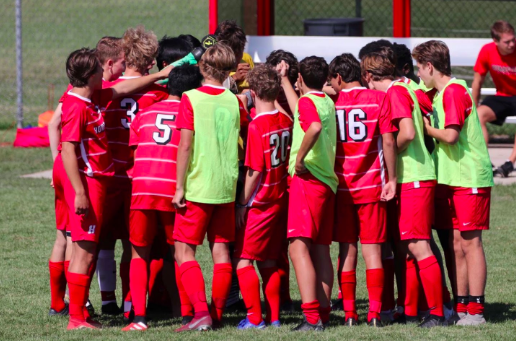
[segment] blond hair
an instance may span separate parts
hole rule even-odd
[[[204,78],[210,78],[221,83],[228,77],[230,72],[236,65],[235,55],[230,47],[222,43],[218,43],[205,51],[199,63],[200,70]]]
[[[123,51],[122,39],[115,37],[105,36],[99,40],[96,46],[97,55],[102,66],[108,59],[117,60],[120,58]]]
[[[365,55],[361,61],[361,72],[363,77],[366,78],[368,73],[372,75],[371,76],[373,81],[381,81],[385,79],[393,80],[396,72],[396,60],[393,52],[391,48],[387,47],[382,47],[379,51],[375,52]]]
[[[148,67],[153,61],[157,54],[159,45],[156,35],[151,31],[146,31],[144,27],[140,25],[135,28],[128,28],[122,37],[127,67],[133,68],[142,73],[146,72]]]

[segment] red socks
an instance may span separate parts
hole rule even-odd
[[[182,283],[192,305],[193,305],[196,314],[204,312],[204,313],[209,312],[206,299],[205,284],[200,267],[197,261],[189,261],[183,263],[179,268]]]
[[[280,299],[281,281],[278,267],[270,267],[268,268],[263,268],[259,269],[260,274],[262,278],[263,285],[262,286],[264,294],[267,313],[265,319],[267,323],[270,323],[279,320],[280,304]]]
[[[194,314],[194,310],[187,293],[184,288],[183,284],[181,280],[181,275],[179,267],[177,263],[178,262],[174,262],[175,266],[175,277],[179,295],[181,307],[181,314],[183,317],[186,316],[193,316]]]
[[[315,300],[315,301],[304,303],[301,306],[302,311],[305,316],[307,321],[312,324],[316,324],[319,320],[320,319],[319,310],[319,304],[318,300]]]
[[[405,315],[413,317],[418,317],[418,306],[419,286],[419,282],[417,270],[416,263],[414,259],[406,259],[405,284],[404,286],[405,290],[405,298],[404,303]],[[441,286],[441,284],[438,285]]]
[[[343,301],[343,306],[345,313],[345,319],[352,318],[358,319],[358,316],[356,310],[356,306],[355,302],[356,298],[356,270],[351,270],[353,271],[341,272],[340,288],[342,293]]]
[[[442,277],[439,265],[435,256],[431,256],[418,262],[419,272],[420,277],[431,314],[442,317],[443,316],[443,304],[442,281]]]
[[[256,273],[254,266],[251,265],[237,270],[237,274],[240,288],[245,305],[247,309],[247,317],[251,323],[257,325],[262,322],[262,315],[260,297],[260,286],[259,279]]]
[[[467,296],[458,296],[456,297],[455,298],[455,311],[458,313],[467,313],[468,306],[469,302],[469,297]]]
[[[135,316],[146,316],[146,303],[148,288],[148,267],[147,263],[144,259],[140,258],[135,258],[131,260],[130,267],[130,290],[132,294],[132,304],[133,302]]]
[[[395,308],[394,289],[394,258],[388,258],[386,259],[382,259],[382,264],[384,271],[384,279],[382,297],[382,311],[391,311]]]
[[[231,263],[220,263],[218,264],[214,264],[213,276],[212,289],[212,299],[210,312],[212,319],[215,323],[221,322],[222,317],[225,307],[227,298],[228,298],[231,287],[232,277],[232,267]]]
[[[163,268],[163,258],[159,258],[161,259],[152,259],[150,260],[149,273],[149,288],[148,286],[149,297],[150,297],[153,291],[154,285],[158,276],[161,272]]]
[[[72,273],[68,272],[68,276],[69,294],[70,299],[69,308],[70,318],[72,318],[84,321],[87,318],[84,316],[85,304],[87,298],[90,280],[90,277],[87,275]]]
[[[66,288],[66,279],[65,275],[64,262],[53,262],[49,261],[50,286],[51,296],[51,308],[58,312],[62,311],[65,307],[64,299]]]
[[[472,315],[483,314],[484,310],[484,299],[485,301],[484,295],[480,296],[469,296],[469,303],[467,306],[467,311],[469,315]]]
[[[380,268],[381,269],[370,269],[366,270],[366,279],[369,298],[369,303],[368,322],[373,318],[379,318],[382,307],[382,299],[384,280],[384,269]]]

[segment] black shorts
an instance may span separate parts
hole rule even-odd
[[[496,116],[496,120],[489,123],[497,125],[502,125],[505,121],[508,116],[516,116],[516,96],[488,96],[482,101],[481,105],[485,105],[492,109]]]

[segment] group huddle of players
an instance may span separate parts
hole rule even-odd
[[[102,314],[120,314],[115,294],[116,268],[113,251],[116,240],[121,238],[124,249],[120,266],[125,330],[147,330],[147,302],[158,283],[156,273],[163,268],[163,258],[171,255],[183,321],[178,331],[205,330],[220,327],[235,273],[247,312],[237,329],[280,327],[280,309],[292,304],[289,294],[289,257],[295,271],[304,319],[294,330],[324,330],[328,325],[332,308],[345,310],[344,326],[359,324],[355,300],[358,240],[365,260],[369,310],[363,321],[374,328],[389,323],[417,323],[422,327],[483,324],[486,267],[481,232],[488,229],[493,174],[475,106],[465,81],[451,77],[449,48],[442,42],[433,40],[419,45],[411,52],[406,46],[382,40],[367,44],[359,54],[360,62],[348,52],[334,58],[329,65],[323,58],[312,56],[299,61],[290,51],[274,50],[263,64],[255,66],[244,51],[246,35],[233,21],[224,21],[214,34],[218,42],[206,50],[197,65],[178,65],[200,42],[189,34],[158,41],[155,35],[141,27],[128,29],[122,38],[103,37],[94,51],[86,48],[72,52],[65,63],[70,83],[49,125],[54,164],[53,173],[57,235],[49,262],[51,297],[50,315],[69,315],[68,329],[101,328],[90,316],[88,295],[93,273],[97,270],[102,298]],[[214,264],[211,305],[207,303],[204,279],[195,252],[207,236]],[[337,273],[340,300],[330,303],[334,274],[330,251],[331,242],[339,242]],[[446,285],[443,259],[432,237],[432,227],[437,230],[452,288],[454,306]],[[260,280],[253,264],[256,260],[266,306],[263,318],[260,297]],[[411,58],[417,61],[419,78],[415,75]],[[148,73],[157,62],[159,73]],[[70,303],[64,301],[67,284]],[[394,291],[395,274],[398,300]]]

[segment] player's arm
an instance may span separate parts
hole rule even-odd
[[[397,151],[396,140],[393,133],[386,133],[382,135],[382,143],[384,159],[388,174],[389,181],[385,185],[382,191],[381,196],[381,201],[388,201],[394,198],[395,193],[396,195],[397,177],[396,167],[397,157]]]
[[[176,164],[176,191],[172,202],[176,209],[185,207],[186,203],[184,199],[184,184],[187,170],[189,163],[191,153],[191,149],[194,131],[187,129],[181,129],[181,136],[180,141],[178,147],[177,159]]]
[[[397,141],[396,139],[398,153],[403,152],[415,138],[415,129],[414,124],[412,118],[404,117],[399,120],[399,131],[397,137]]]
[[[281,85],[285,93],[287,100],[289,106],[292,113],[294,113],[299,97],[295,91],[287,76],[288,74],[289,65],[285,61],[281,61],[281,63],[277,65],[276,70],[280,73],[281,79]]]
[[[48,127],[49,138],[51,153],[54,162],[58,154],[58,146],[60,141],[61,135],[61,123],[62,107],[62,103],[59,103],[56,108],[49,122]]]
[[[312,122],[306,132],[297,155],[295,169],[296,174],[302,174],[308,172],[307,168],[305,167],[304,160],[309,151],[313,148],[318,139],[322,129],[322,124],[319,122]]]
[[[143,89],[161,79],[167,78],[169,74],[172,69],[172,66],[169,66],[156,73],[132,79],[129,79],[118,83],[111,87],[113,92],[112,97],[114,99],[130,94]]]
[[[86,194],[80,175],[78,165],[76,151],[76,147],[78,146],[78,142],[63,142],[61,152],[63,164],[68,178],[75,192],[75,199],[74,203],[75,207],[75,213],[79,215],[83,214],[87,216],[89,208],[89,201]]]
[[[459,139],[460,131],[461,130],[459,125],[449,125],[444,129],[440,129],[433,127],[428,119],[424,117],[424,121],[426,134],[434,138],[440,142],[448,144],[453,145],[457,143]]]
[[[251,198],[255,190],[258,185],[261,173],[251,168],[248,168],[245,179],[244,189],[241,193],[239,200],[237,201],[236,224],[237,230],[245,225],[245,216],[247,205]]]
[[[484,82],[486,76],[485,74],[483,75],[477,72],[474,72],[474,78],[472,84],[472,95],[475,105],[478,106],[479,104],[481,93],[481,89]]]

